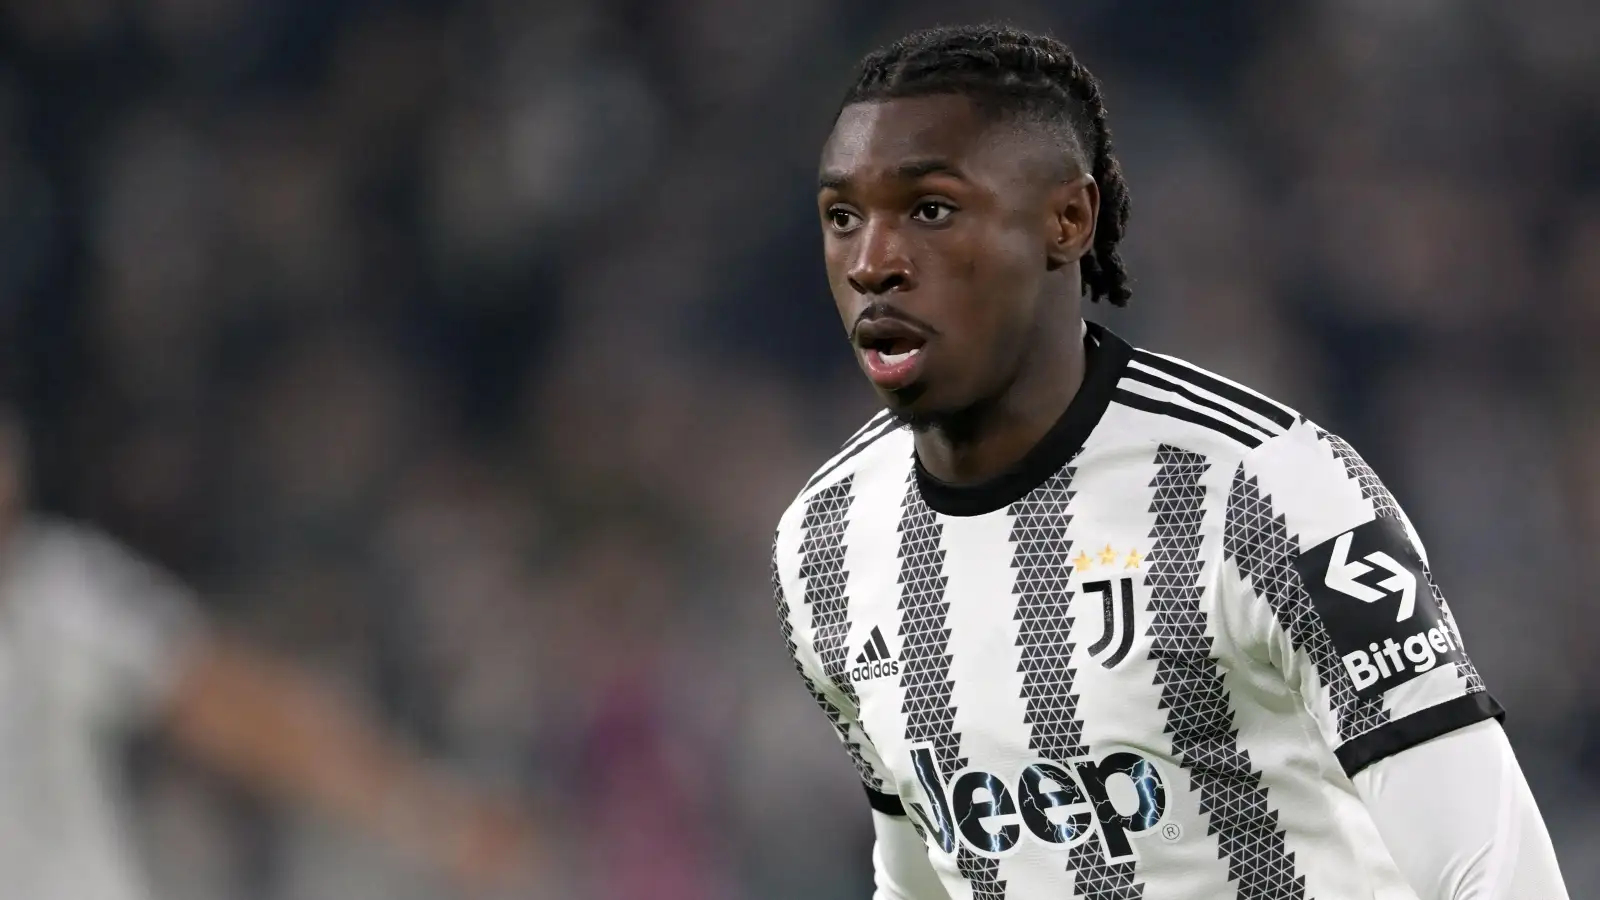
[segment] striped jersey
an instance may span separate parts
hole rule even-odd
[[[1412,897],[1355,790],[1350,776],[1379,759],[1501,712],[1470,661],[1414,529],[1383,483],[1348,444],[1277,402],[1177,359],[1136,349],[1093,323],[1085,332],[1086,376],[1069,408],[1036,447],[1007,473],[981,485],[955,486],[932,479],[915,458],[912,435],[884,413],[873,419],[814,476],[782,517],[772,564],[782,629],[798,670],[855,764],[874,810],[910,817],[948,894],[956,900],[1096,898],[1285,900]]]

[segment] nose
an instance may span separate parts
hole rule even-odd
[[[888,224],[880,222],[869,222],[863,226],[855,247],[855,257],[847,273],[848,282],[857,293],[864,295],[881,295],[897,290],[909,290],[913,285],[913,275],[911,263],[905,251],[904,242],[897,229]]]

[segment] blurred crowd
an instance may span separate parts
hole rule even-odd
[[[813,202],[815,157],[856,58],[914,26],[986,17],[1054,30],[1105,80],[1135,209],[1126,251],[1136,290],[1129,309],[1088,311],[1138,344],[1180,355],[1276,396],[1351,440],[1385,477],[1418,526],[1547,816],[1574,896],[1600,895],[1600,620],[1588,556],[1600,535],[1600,111],[1600,11],[1583,0],[1237,0],[1225,3],[661,0],[11,0],[0,4],[0,376],[33,432],[39,506],[91,521],[196,585],[218,622],[305,665],[440,759],[536,809],[560,897],[710,900],[866,897],[871,823],[846,759],[784,658],[767,581],[770,528],[809,472],[873,410],[827,296]],[[164,898],[432,898],[450,894],[377,844],[234,787],[148,741],[125,751],[145,857]]]

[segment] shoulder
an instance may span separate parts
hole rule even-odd
[[[132,553],[101,530],[88,525],[46,515],[34,515],[25,520],[11,540],[10,551],[16,561],[13,570],[36,576],[93,575],[109,567],[120,568]]]
[[[885,476],[902,480],[908,476],[912,463],[912,439],[910,433],[886,411],[881,411],[860,428],[812,474],[787,507],[779,521],[776,538],[780,545],[789,536],[797,538],[808,510],[819,511],[831,502],[845,502],[853,485],[864,478]]]
[[[1108,428],[1117,438],[1173,444],[1214,458],[1239,458],[1288,433],[1305,419],[1296,410],[1262,393],[1179,358],[1142,349],[1132,349],[1117,385],[1108,414]]]
[[[1374,472],[1349,443],[1287,405],[1233,381],[1176,358],[1135,350],[1119,386],[1114,407],[1143,417],[1125,425],[1145,441],[1157,441],[1202,454],[1232,475],[1227,498],[1236,518],[1250,508],[1270,512],[1269,518],[1283,517],[1290,531],[1314,544],[1375,516],[1401,518],[1397,504]]]
[[[1280,508],[1309,514],[1348,507],[1357,511],[1387,510],[1396,505],[1376,475],[1351,445],[1284,403],[1237,382],[1176,357],[1141,349],[1133,350],[1113,398],[1113,432],[1119,439],[1166,443],[1200,453],[1233,470],[1235,498],[1243,492],[1278,498]]]
[[[1396,500],[1372,468],[1347,441],[1308,420],[1302,420],[1284,434],[1249,454],[1236,469],[1229,498],[1234,518],[1247,517],[1247,510],[1256,510],[1282,522],[1287,532],[1298,536],[1303,547],[1320,544],[1362,524],[1380,519],[1393,520],[1408,532],[1410,525]]]
[[[30,517],[15,536],[8,551],[13,562],[7,567],[12,588],[29,597],[31,602],[62,614],[70,610],[93,610],[101,614],[113,608],[136,608],[139,614],[166,617],[186,616],[196,601],[187,587],[168,571],[109,534],[88,524],[47,516]]]

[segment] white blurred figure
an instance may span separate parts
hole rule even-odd
[[[504,874],[525,861],[526,825],[506,807],[478,801],[381,736],[309,680],[222,637],[204,623],[190,590],[102,534],[84,526],[27,513],[25,439],[15,419],[0,411],[0,897],[33,900],[149,900],[152,896],[128,829],[133,823],[116,762],[121,738],[152,725],[183,752],[264,792],[311,805],[368,830],[472,883]]]

